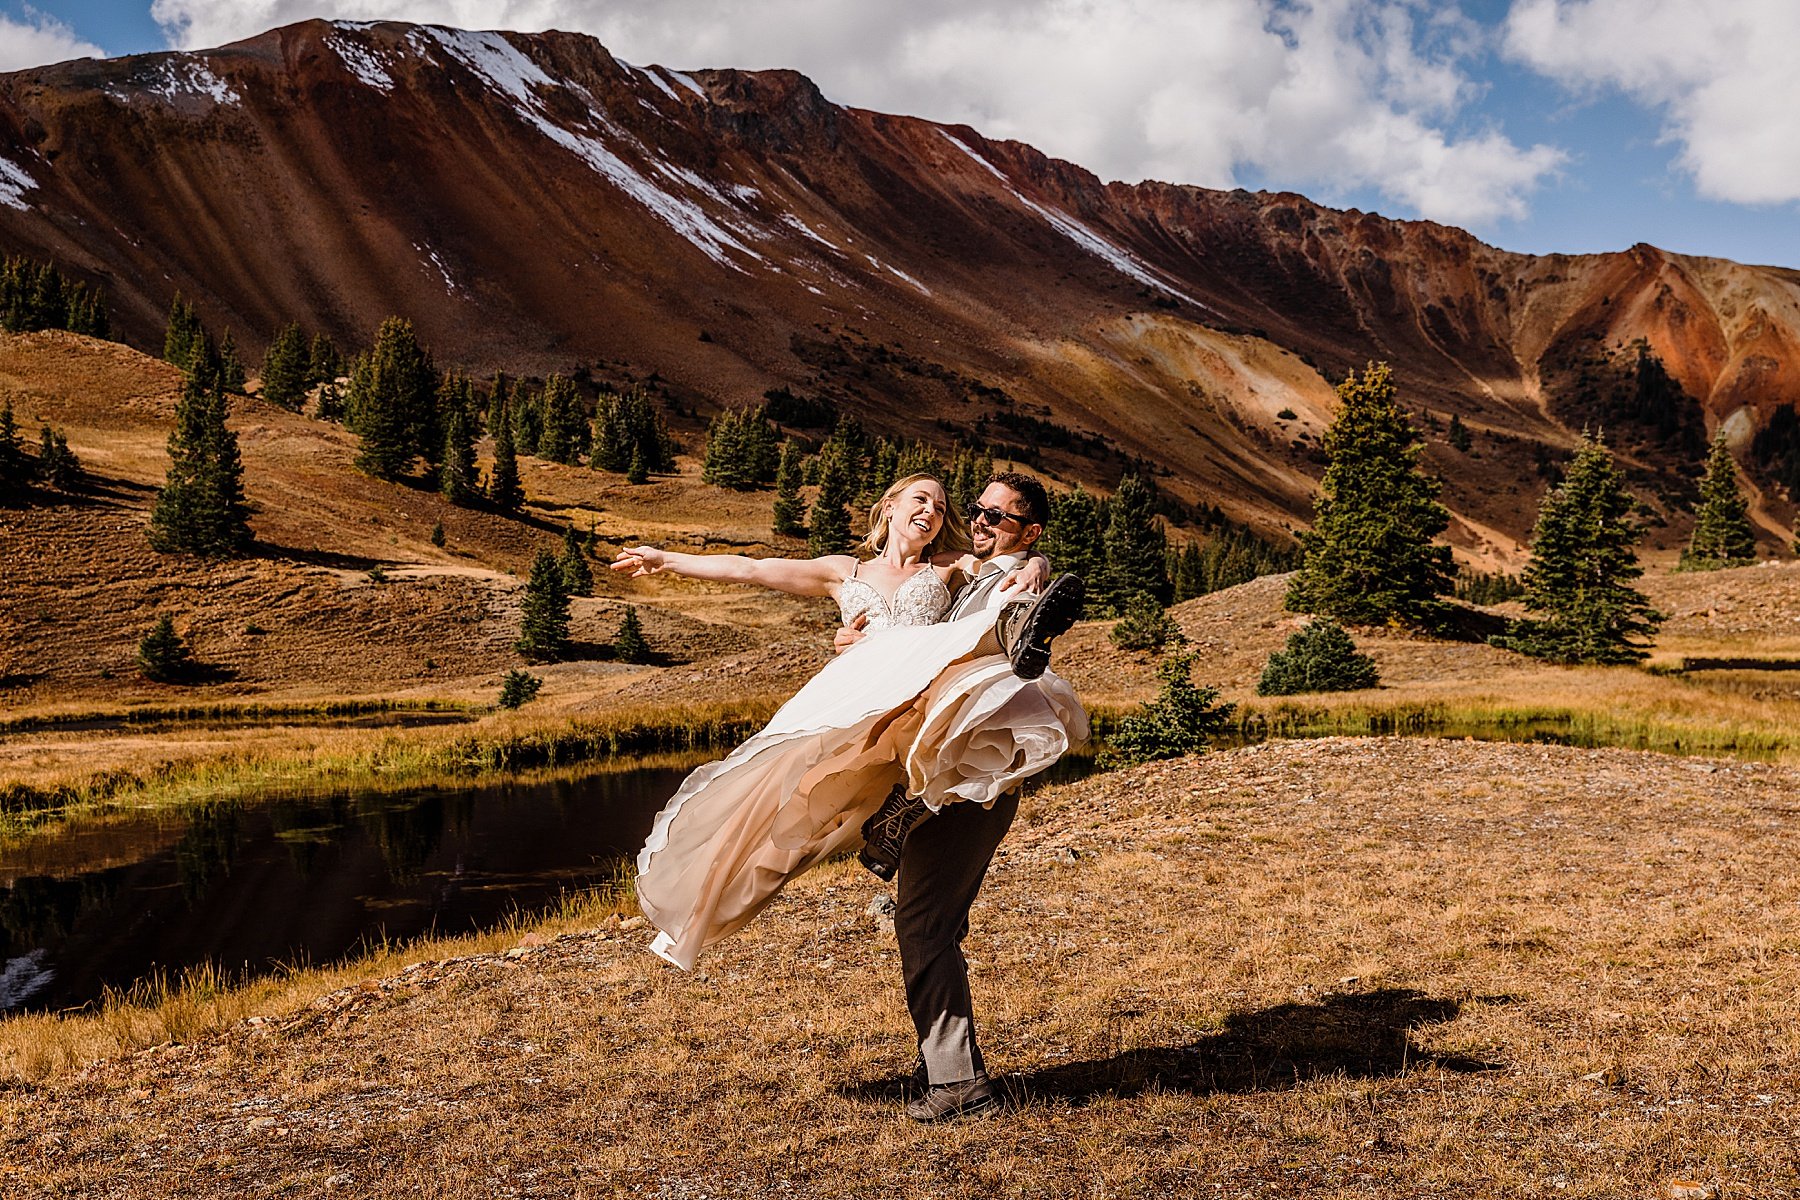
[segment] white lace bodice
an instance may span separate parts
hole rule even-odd
[[[932,625],[942,618],[952,601],[949,590],[933,569],[927,566],[904,580],[895,591],[890,602],[873,585],[854,574],[841,583],[838,599],[842,621],[848,625],[858,616],[866,614],[868,618],[865,629],[869,631],[896,626]]]

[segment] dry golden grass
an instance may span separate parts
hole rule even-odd
[[[270,1021],[217,1025],[259,1004],[196,1019],[184,1043],[78,1066],[82,1057],[160,1037],[176,1018],[110,1016],[3,1026],[10,1086],[0,1092],[0,1159],[19,1195],[308,1194],[487,1196],[1056,1196],[1275,1195],[1648,1197],[1689,1179],[1737,1196],[1791,1196],[1800,1183],[1794,1124],[1800,1097],[1800,770],[1635,753],[1410,740],[1332,739],[1274,744],[1099,777],[1035,793],[992,871],[969,938],[984,1044],[1011,1102],[1000,1120],[923,1130],[899,1117],[893,1086],[912,1056],[892,940],[864,911],[877,887],[848,862],[807,876],[752,926],[683,976],[642,952],[642,935],[577,933],[508,957],[490,952],[383,977],[393,958],[324,981],[344,989],[308,1002],[308,990],[269,992]]]

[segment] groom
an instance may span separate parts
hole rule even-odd
[[[909,1008],[919,1040],[919,1066],[913,1080],[922,1094],[906,1105],[907,1116],[924,1123],[992,1113],[1000,1102],[987,1076],[975,1035],[967,965],[960,946],[968,931],[968,916],[993,856],[1016,815],[1019,799],[1013,790],[986,807],[973,803],[946,804],[935,814],[900,832],[897,848],[898,888],[895,923]],[[1011,470],[993,475],[971,510],[971,535],[981,570],[957,593],[945,618],[951,620],[1018,597],[1004,582],[1010,571],[1022,564],[1047,524],[1050,504],[1041,482]],[[1040,627],[1029,627],[1005,641],[1020,676],[1035,677],[1048,661],[1048,641],[1068,627],[1080,605],[1079,582],[1064,576],[1050,590],[1062,585],[1065,599]],[[839,652],[861,639],[861,630],[844,629],[834,639]],[[1025,619],[1045,618],[1043,601]],[[1068,583],[1074,583],[1073,609],[1067,606]]]

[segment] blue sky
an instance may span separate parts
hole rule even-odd
[[[1788,98],[1793,71],[1784,57],[1800,42],[1800,3],[1795,0],[1022,0],[913,0],[908,6],[853,0],[259,0],[148,0],[0,0],[0,39],[15,47],[5,70],[97,49],[109,55],[215,45],[309,16],[379,17],[514,29],[568,28],[592,32],[623,58],[680,67],[795,67],[841,103],[971,124],[991,136],[1016,137],[1110,177],[1298,191],[1326,204],[1459,225],[1503,248],[1533,253],[1608,251],[1645,241],[1673,251],[1800,268],[1800,108]]]

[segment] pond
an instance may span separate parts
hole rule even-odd
[[[562,896],[607,881],[643,841],[657,812],[693,764],[664,761],[543,780],[359,794],[289,793],[175,813],[112,814],[0,853],[0,1011],[57,1011],[93,1003],[109,988],[123,990],[147,979],[213,963],[229,974],[263,974],[287,964],[331,962],[384,938],[402,940],[426,933],[457,934],[495,925],[516,911],[531,914],[553,908]]]

